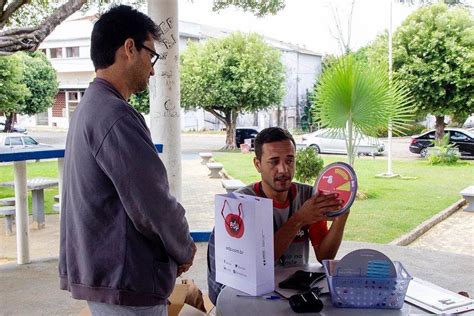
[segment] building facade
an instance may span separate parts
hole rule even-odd
[[[67,128],[77,106],[86,88],[95,76],[94,69],[90,56],[90,36],[96,16],[70,18],[58,26],[45,40],[40,47],[51,62],[56,71],[59,84],[59,91],[51,108],[46,112],[30,117],[22,116],[18,118],[19,124],[25,126],[43,126]],[[297,128],[303,112],[303,106],[306,102],[307,91],[312,90],[316,79],[321,71],[321,55],[274,39],[264,38],[270,45],[280,50],[286,73],[286,92],[281,105],[275,105],[272,109],[249,114],[239,115],[238,126],[257,126],[261,128],[278,125],[287,128]],[[179,39],[180,51],[186,49],[188,41],[200,41],[210,38],[217,38],[229,35],[232,31],[194,23],[179,21],[179,27],[180,35]],[[211,114],[201,109],[190,111],[181,111],[181,126],[183,130],[219,130],[225,126]]]

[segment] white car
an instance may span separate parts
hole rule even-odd
[[[30,136],[19,133],[0,133],[0,152],[9,152],[19,150],[32,150],[36,149],[52,147],[51,145],[44,144],[40,143]]]
[[[320,129],[315,132],[308,134],[302,136],[301,141],[297,144],[303,147],[307,147],[310,146],[315,148],[318,153],[328,153],[347,154],[345,138],[341,131],[336,132],[328,129]],[[374,155],[381,155],[384,151],[384,145],[376,138],[362,135],[357,150],[357,154]]]

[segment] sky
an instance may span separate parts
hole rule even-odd
[[[299,45],[316,52],[323,54],[340,54],[341,50],[334,36],[336,33],[334,13],[338,16],[344,29],[344,33],[347,34],[347,24],[352,0],[286,0],[286,7],[276,15],[269,15],[262,18],[257,18],[252,14],[232,7],[218,12],[212,12],[212,0],[178,0],[178,14],[180,20],[247,32],[256,32],[272,38]],[[354,50],[366,45],[389,26],[390,0],[355,0],[352,21],[350,48]],[[414,6],[404,5],[393,1],[392,11],[393,15],[393,29],[400,25],[405,18],[418,7]]]

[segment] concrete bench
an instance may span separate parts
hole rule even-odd
[[[207,166],[211,172],[209,175],[212,178],[221,178],[220,172],[223,168],[223,165],[220,163],[207,163]]]
[[[4,198],[0,199],[0,206],[14,206],[15,204],[15,197],[6,197],[8,198]]]
[[[9,236],[13,234],[12,229],[13,219],[15,215],[15,206],[1,206],[0,209],[0,215],[6,216],[5,217],[5,232],[7,236]]]
[[[60,213],[60,202],[59,204],[60,199],[60,195],[59,194],[54,196],[54,201],[56,202],[53,206],[53,211],[59,213]]]
[[[206,165],[210,160],[213,156],[213,154],[209,152],[202,152],[198,154],[201,158],[202,159],[201,163],[202,165]]]
[[[223,180],[221,181],[223,188],[225,188],[228,193],[232,192],[243,187],[245,187],[245,184],[241,181],[237,179],[234,179],[230,180]]]
[[[461,191],[460,193],[463,198],[467,201],[467,204],[465,208],[464,207],[464,211],[474,212],[474,186],[470,186]]]

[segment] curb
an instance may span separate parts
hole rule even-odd
[[[408,233],[396,239],[389,243],[390,245],[405,246],[410,244],[425,233],[434,226],[444,220],[457,211],[467,203],[464,199],[461,199],[456,202],[444,210],[425,221],[419,225],[414,229]]]

